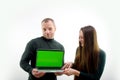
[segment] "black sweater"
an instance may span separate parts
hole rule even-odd
[[[43,77],[39,78],[35,78],[32,74],[33,73],[31,73],[33,68],[35,68],[36,57],[36,53],[37,49],[41,48],[46,49],[59,49],[63,51],[64,51],[64,49],[63,45],[62,45],[58,42],[53,39],[47,39],[43,37],[38,37],[40,38],[31,39],[33,40],[29,41],[22,56],[20,61],[20,65],[22,69],[29,73],[29,77],[28,80],[57,80],[57,79],[54,73],[46,73]]]

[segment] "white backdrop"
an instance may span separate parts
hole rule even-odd
[[[57,28],[55,36],[55,39],[62,43],[64,45],[66,53],[65,54],[65,62],[70,61],[74,61],[75,53],[76,49],[78,45],[78,41],[79,29],[84,26],[87,25],[91,25],[95,27],[97,32],[98,40],[100,48],[102,48],[106,53],[106,63],[105,67],[101,80],[120,80],[119,74],[120,74],[119,70],[120,64],[118,60],[119,60],[119,39],[120,41],[119,34],[119,26],[120,16],[119,1],[115,0],[58,0],[60,1],[54,0],[0,0],[0,37],[1,35],[0,44],[0,74],[0,80],[27,80],[28,76],[28,74],[20,68],[19,63],[22,54],[28,41],[34,38],[41,36],[41,20],[47,17],[53,18],[55,21]],[[73,76],[69,76],[63,75],[62,76],[58,76],[58,80],[73,80]]]

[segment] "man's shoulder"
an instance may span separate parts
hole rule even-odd
[[[41,37],[38,37],[31,39],[31,41],[41,40],[43,38]]]
[[[64,48],[63,44],[58,41],[54,40],[55,44],[61,48],[63,51],[64,49]]]
[[[37,42],[41,40],[41,37],[37,37],[32,39],[27,43],[32,43]]]
[[[62,43],[58,42],[60,41],[55,40],[53,41],[59,45],[63,46]]]

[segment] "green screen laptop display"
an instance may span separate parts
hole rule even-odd
[[[63,60],[64,52],[59,50],[37,50],[36,63],[36,67],[39,69],[58,69],[56,68],[60,69],[63,65]]]

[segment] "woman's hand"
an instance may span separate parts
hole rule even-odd
[[[64,69],[72,67],[73,62],[72,64],[72,62],[67,62],[67,64],[66,62],[62,68],[64,71]]]
[[[74,75],[79,76],[80,72],[80,71],[70,68],[66,68],[64,72],[64,74],[69,75],[67,76]]]
[[[56,76],[64,74],[64,70],[63,72],[55,72],[55,74]]]
[[[74,74],[74,69],[70,68],[66,68],[64,72],[64,74],[69,75],[67,76],[74,75],[73,72]]]

